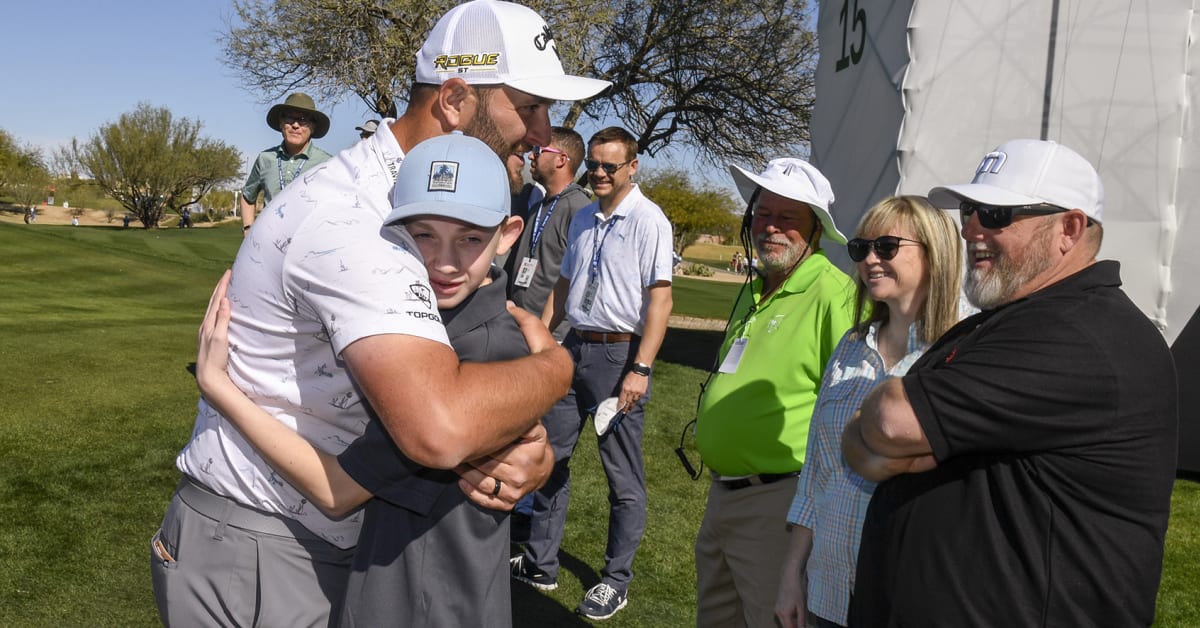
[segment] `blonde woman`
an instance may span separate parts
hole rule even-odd
[[[828,363],[810,425],[806,456],[788,518],[791,525],[791,542],[781,578],[776,614],[784,628],[815,626],[845,626],[854,580],[860,533],[875,484],[854,473],[843,459],[840,446],[842,431],[869,392],[885,378],[904,375],[929,344],[958,321],[962,271],[962,243],[952,218],[931,206],[923,196],[899,196],[885,199],[867,211],[847,249],[857,269],[857,300],[855,321],[862,321],[845,334]]]

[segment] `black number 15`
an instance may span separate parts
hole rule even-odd
[[[858,8],[858,0],[853,0],[853,8],[851,8],[850,0],[844,0],[839,15],[839,22],[842,27],[841,50],[842,55],[836,62],[835,71],[841,71],[847,68],[852,64],[859,64],[865,47],[866,27],[866,14],[864,9]],[[847,41],[855,32],[859,35],[857,47],[852,42],[849,46],[849,54],[847,54]]]

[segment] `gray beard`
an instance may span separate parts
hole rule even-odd
[[[1005,304],[1013,300],[1013,295],[1023,286],[1051,266],[1049,246],[1050,231],[1048,222],[1046,227],[1039,229],[1026,245],[1029,256],[1021,263],[1014,262],[1011,257],[1001,254],[995,258],[995,265],[989,270],[976,269],[968,266],[965,273],[964,291],[969,301],[980,310],[990,310]]]
[[[776,273],[790,271],[797,263],[805,250],[804,246],[790,243],[784,251],[776,253],[767,253],[763,251],[760,238],[756,243],[756,250],[758,254],[758,262],[759,270],[770,273]]]

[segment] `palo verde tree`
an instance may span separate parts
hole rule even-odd
[[[674,145],[687,146],[714,163],[762,164],[770,154],[794,153],[807,142],[817,51],[807,0],[616,0],[606,3],[578,0],[531,0],[525,3],[548,20],[566,71],[611,80],[614,88],[590,101],[570,104],[562,125],[573,127],[583,115],[607,123],[617,120],[638,138],[639,153],[653,155]],[[270,102],[299,87],[335,100],[351,92],[381,116],[395,116],[397,102],[404,102],[414,73],[415,53],[438,18],[460,0],[234,0],[234,17],[222,39],[225,63],[240,76],[244,85]]]
[[[121,115],[118,121],[103,126],[84,144],[73,139],[70,154],[82,172],[93,178],[101,188],[137,217],[145,229],[156,227],[168,209],[177,212],[184,206],[196,201],[216,185],[231,181],[238,176],[241,158],[236,149],[221,142],[199,136],[202,123],[185,118],[175,119],[169,110],[141,103],[134,111]]]
[[[696,185],[682,169],[641,170],[638,175],[639,185],[643,192],[661,207],[673,227],[673,249],[681,254],[685,249],[695,243],[700,235],[705,234],[726,237],[736,234],[741,222],[740,207],[726,191],[706,184]]]

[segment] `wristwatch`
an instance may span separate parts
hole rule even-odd
[[[651,366],[640,362],[635,362],[630,369],[631,372],[641,376],[649,377],[651,374]]]

